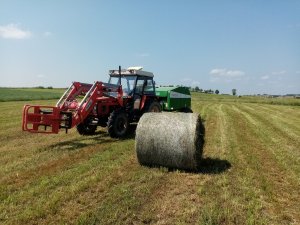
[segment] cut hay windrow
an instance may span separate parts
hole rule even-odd
[[[202,124],[201,119],[198,114],[194,113],[147,113],[143,115],[138,124],[136,132],[136,139],[135,146],[138,160],[140,164],[150,166],[159,166],[187,170],[196,170],[199,168],[202,154],[203,142]]]

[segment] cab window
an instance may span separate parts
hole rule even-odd
[[[108,81],[109,84],[119,85],[120,83],[120,78],[119,77],[115,77],[111,76],[109,79],[109,83]]]
[[[142,94],[143,92],[143,88],[145,80],[142,78],[138,78],[136,85],[135,92],[137,94]]]
[[[154,90],[153,80],[151,79],[150,79],[146,80],[146,82],[144,92],[146,94],[153,94]]]

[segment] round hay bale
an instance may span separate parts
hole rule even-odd
[[[164,112],[162,113],[146,113],[141,117],[136,130],[136,139],[135,146],[138,160],[141,165],[154,166],[160,166],[188,170],[197,170],[199,167],[202,154],[203,144],[203,134],[201,134],[203,126],[202,127],[201,119],[198,114],[192,113],[178,113]]]

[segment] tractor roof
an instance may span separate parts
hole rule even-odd
[[[130,68],[121,70],[121,75],[126,76],[130,76],[134,75],[141,76],[154,77],[153,73],[152,72],[142,71],[143,67],[128,67]],[[109,75],[112,76],[119,76],[120,74],[119,75],[119,70],[109,70]]]

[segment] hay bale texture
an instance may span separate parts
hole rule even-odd
[[[138,160],[141,165],[154,166],[160,166],[188,170],[197,170],[199,167],[202,154],[203,137],[201,133],[202,124],[199,115],[194,113],[176,113],[164,112],[162,113],[145,113],[141,118],[138,124],[136,132],[136,139],[135,146]]]

